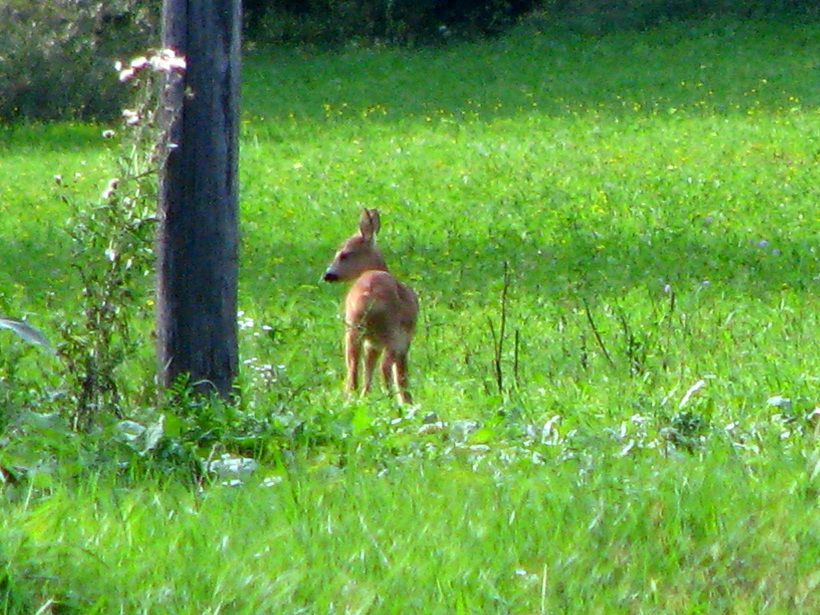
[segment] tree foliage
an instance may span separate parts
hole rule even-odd
[[[246,0],[244,4],[248,34],[255,40],[272,43],[332,45],[354,41],[372,41],[406,44],[438,42],[455,35],[481,35],[494,34],[508,27],[528,12],[537,11],[547,18],[563,25],[598,31],[643,28],[668,20],[700,18],[718,15],[745,17],[763,16],[778,13],[816,11],[816,2],[812,0],[750,0],[746,2],[735,2],[731,0]]]
[[[539,5],[539,0],[453,0],[446,2],[434,0],[250,0],[245,2],[246,22],[251,36],[268,42],[283,43],[336,44],[354,40],[379,41],[393,43],[425,43],[440,40],[454,33],[489,34],[496,33],[513,23],[516,18]]]
[[[717,16],[740,18],[761,17],[779,14],[817,12],[815,0],[749,0],[742,2],[731,0],[545,0],[541,5],[547,15],[567,26],[594,31],[605,31],[647,28],[665,21],[707,18]]]
[[[0,119],[30,118],[49,119],[60,117],[92,118],[109,117],[119,113],[124,89],[118,85],[113,67],[115,60],[151,45],[160,5],[159,0],[53,0],[49,2],[31,2],[27,0],[0,0],[0,23],[2,27],[0,44]]]

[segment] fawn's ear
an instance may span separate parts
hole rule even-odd
[[[363,209],[360,219],[359,226],[361,236],[368,241],[373,241],[375,235],[379,232],[380,226],[380,218],[378,210],[374,209]]]

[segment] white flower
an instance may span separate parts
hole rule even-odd
[[[129,81],[136,75],[136,71],[130,67],[119,72],[119,81],[124,83]]]
[[[775,407],[782,409],[790,409],[792,405],[791,399],[780,395],[776,395],[767,399],[767,405]]]
[[[103,200],[109,200],[116,190],[119,184],[119,178],[114,178],[109,181],[105,190],[103,191],[102,196]]]
[[[146,67],[149,64],[149,60],[144,56],[138,56],[133,59],[130,63],[130,67],[136,71],[139,71]]]
[[[186,67],[186,62],[185,58],[176,54],[174,50],[170,49],[162,49],[160,52],[151,57],[150,62],[152,69],[169,74],[175,72],[181,73],[185,71]]]
[[[139,114],[135,111],[127,109],[122,110],[122,115],[127,125],[132,126],[139,124],[140,120]]]
[[[219,459],[210,461],[206,465],[207,470],[218,475],[219,477],[226,478],[233,476],[237,476],[241,477],[248,476],[257,470],[259,463],[252,458],[240,457],[235,457],[225,453]]]

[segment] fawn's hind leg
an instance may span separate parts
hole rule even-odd
[[[364,343],[364,379],[363,394],[366,394],[370,392],[371,388],[373,373],[382,349],[367,342]]]
[[[393,370],[394,360],[391,350],[386,350],[382,361],[381,368],[382,377],[385,389],[389,394],[393,389],[393,381],[394,377]]]
[[[412,404],[412,397],[408,389],[408,374],[407,353],[403,353],[403,354],[395,356],[394,369],[394,374],[400,401],[404,404]]]

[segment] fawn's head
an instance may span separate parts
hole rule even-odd
[[[376,235],[380,228],[380,217],[377,209],[363,209],[359,223],[359,232],[355,234],[345,241],[336,253],[334,259],[328,267],[323,277],[324,281],[332,282],[354,280],[365,271],[372,270],[387,270],[386,264],[376,244]]]

